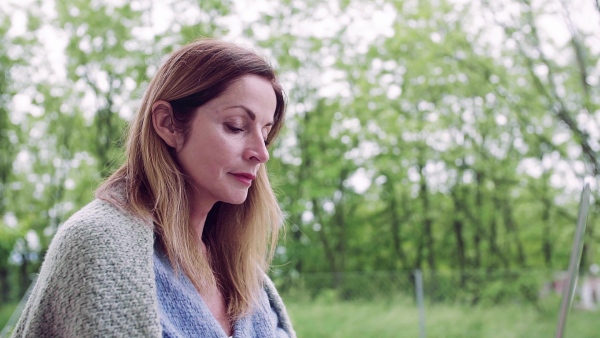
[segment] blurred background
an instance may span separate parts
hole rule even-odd
[[[70,215],[91,200],[96,186],[122,162],[123,132],[136,110],[148,81],[171,50],[199,37],[216,37],[250,46],[273,61],[288,95],[287,125],[273,149],[269,168],[281,205],[287,216],[286,235],[278,247],[271,274],[282,295],[300,337],[550,337],[555,331],[562,285],[574,235],[580,192],[584,182],[591,184],[593,196],[583,250],[578,290],[567,327],[567,337],[595,337],[599,336],[600,254],[598,183],[600,176],[600,4],[598,0],[251,0],[7,0],[0,1],[0,328],[14,324],[24,297],[40,265],[54,232]]]

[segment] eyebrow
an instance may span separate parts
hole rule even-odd
[[[226,109],[238,108],[243,109],[248,115],[252,121],[255,121],[256,117],[256,115],[252,110],[247,107],[243,105],[235,105],[237,106],[232,106]],[[268,123],[264,126],[273,126],[274,124],[274,122],[272,121]]]

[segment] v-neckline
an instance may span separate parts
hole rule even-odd
[[[154,258],[159,261],[154,264],[160,264],[165,268],[165,272],[170,274],[173,281],[181,286],[178,291],[182,292],[184,297],[197,306],[201,312],[205,316],[201,319],[205,321],[209,329],[223,337],[234,338],[236,337],[235,333],[237,332],[236,327],[241,324],[239,319],[232,323],[232,335],[227,335],[218,320],[217,320],[208,306],[189,278],[182,271],[178,271],[176,276],[168,258],[160,244],[155,243],[154,248]]]

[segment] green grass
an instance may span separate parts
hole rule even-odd
[[[297,301],[284,299],[299,338],[308,337],[419,337],[419,325],[418,310],[413,302],[400,299],[390,299],[379,301],[356,301],[346,302],[329,299],[312,301],[302,300]],[[539,306],[510,304],[493,306],[475,306],[438,304],[426,306],[425,312],[426,337],[431,338],[435,337],[454,338],[474,337],[497,338],[519,338],[554,337],[558,314],[558,300],[548,300]],[[585,338],[600,337],[600,312],[573,310],[569,315],[564,338]]]
[[[14,302],[12,303],[4,304],[0,304],[0,331],[3,331],[2,330],[10,318],[19,302]]]

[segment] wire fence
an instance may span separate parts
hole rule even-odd
[[[418,269],[414,271],[379,272],[347,272],[295,274],[291,273],[273,277],[280,293],[288,297],[301,297],[307,299],[312,299],[324,294],[334,294],[338,300],[375,300],[379,298],[388,298],[392,295],[403,296],[418,300],[417,289],[422,288],[424,302],[431,303],[458,303],[470,305],[492,305],[506,303],[523,303],[538,304],[540,299],[554,295],[560,295],[566,278],[566,273],[547,270],[497,270],[445,271],[421,271],[421,279],[417,278]],[[593,309],[598,308],[600,300],[600,277],[592,276],[580,276],[573,305]],[[419,280],[422,285],[416,285]]]
[[[563,289],[567,284],[567,273],[558,271],[530,269],[526,270],[412,271],[321,273],[273,273],[273,279],[290,312],[292,319],[296,320],[299,336],[322,337],[464,337],[549,337],[555,333]],[[569,337],[596,337],[598,332],[597,311],[600,307],[600,277],[593,275],[583,275],[578,278],[577,286],[571,309]]]

